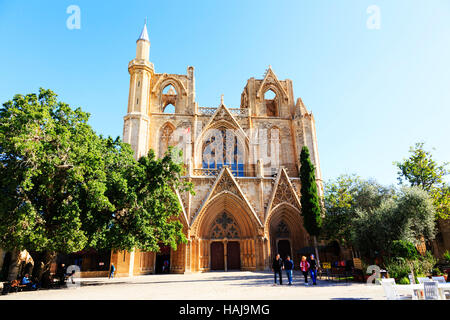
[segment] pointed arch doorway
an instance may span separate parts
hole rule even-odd
[[[301,258],[300,249],[308,245],[308,238],[306,230],[303,227],[303,222],[300,211],[287,204],[281,204],[274,209],[270,214],[267,223],[269,230],[269,236],[270,256],[274,257],[278,252],[283,259],[284,259],[288,254],[297,266]]]
[[[239,239],[240,231],[234,219],[224,211],[223,213],[216,218],[215,223],[212,229],[211,238],[212,239],[211,246],[211,269],[216,271],[220,270],[225,271],[236,270],[240,270],[241,264],[240,244]]]

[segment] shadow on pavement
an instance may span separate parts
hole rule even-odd
[[[228,284],[232,286],[261,287],[273,286],[274,277],[272,273],[268,272],[244,275],[238,275],[232,276],[233,272],[213,272],[219,276],[203,279],[199,278],[195,279],[183,279],[179,277],[175,278],[171,278],[178,275],[164,275],[165,280],[160,280],[162,275],[158,275],[158,281],[138,281],[131,279],[128,281],[112,282],[108,282],[108,280],[95,282],[84,281],[80,286],[92,286],[115,285],[121,285],[125,284],[134,285],[169,284],[197,283],[208,282],[231,282]],[[356,284],[352,282],[339,282],[328,280],[317,280],[318,286],[313,286],[311,282],[309,286],[305,286],[303,276],[299,273],[295,273],[294,276],[293,287],[301,286],[306,288],[325,287],[350,286]],[[289,287],[287,284],[287,277],[283,277],[283,286]],[[152,277],[152,275],[148,275],[147,277]],[[232,283],[236,281],[240,283]]]

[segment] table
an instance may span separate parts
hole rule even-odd
[[[415,291],[423,291],[424,289],[424,285],[422,284],[412,284],[408,285],[397,285],[396,287],[399,289],[406,289]],[[446,300],[445,295],[445,291],[450,291],[450,283],[438,283],[439,292],[442,299]]]

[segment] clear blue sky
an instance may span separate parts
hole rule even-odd
[[[106,135],[121,136],[127,106],[129,79],[127,64],[135,56],[135,42],[147,16],[152,47],[150,56],[158,73],[185,73],[188,65],[196,67],[197,100],[201,106],[217,107],[223,92],[227,106],[239,107],[241,93],[249,77],[261,78],[269,64],[280,78],[293,80],[295,96],[300,97],[315,114],[322,171],[326,180],[344,173],[355,173],[366,178],[372,177],[384,184],[396,183],[396,170],[392,162],[407,157],[409,147],[419,141],[424,141],[440,162],[450,160],[450,0],[338,0],[293,1],[243,0],[224,1],[202,0],[166,1],[0,0],[0,103],[10,100],[14,94],[37,92],[39,87],[49,88],[57,92],[62,100],[73,106],[79,106],[92,114],[91,124],[97,132]],[[66,29],[67,7],[73,3],[81,8],[81,30]],[[371,4],[381,8],[381,30],[369,30],[365,24],[370,15],[365,11]]]

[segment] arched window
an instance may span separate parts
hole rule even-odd
[[[170,85],[166,86],[163,90],[163,94],[166,95],[177,95],[175,88],[174,89],[173,85]]]
[[[176,110],[174,105],[170,103],[168,104],[164,107],[164,109],[163,113],[168,114],[175,114],[175,110]]]
[[[228,166],[234,175],[240,177],[244,177],[244,149],[237,136],[236,135],[234,130],[222,127],[218,129],[210,129],[204,139],[202,150],[202,165],[203,169],[212,169],[221,170],[224,166]]]
[[[161,108],[163,113],[168,114],[172,114],[176,113],[176,106],[178,95],[176,90],[174,86],[170,84],[163,89],[161,99]]]
[[[173,126],[168,123],[162,127],[160,135],[160,145],[159,150],[160,150],[159,154],[160,158],[164,157],[165,154],[170,146],[174,146],[173,135],[174,131]]]
[[[266,115],[269,117],[278,117],[279,115],[277,101],[277,96],[275,92],[270,89],[265,93],[264,98],[264,102],[266,110]]]

